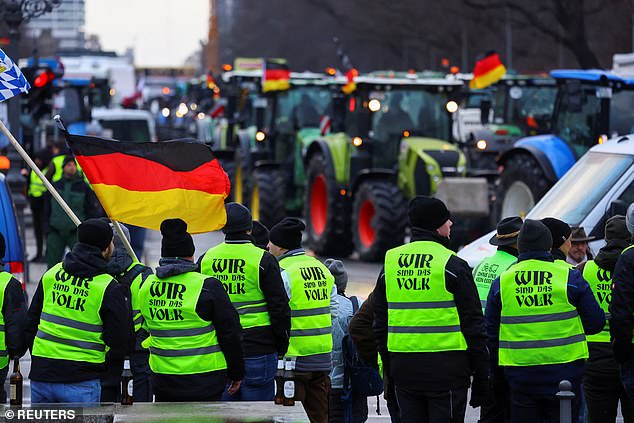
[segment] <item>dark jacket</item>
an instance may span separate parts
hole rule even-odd
[[[100,217],[100,212],[97,206],[97,202],[95,194],[85,181],[81,173],[77,172],[71,179],[64,178],[52,184],[54,188],[73,210],[79,219],[83,221],[89,218]],[[45,204],[44,215],[49,217],[49,227],[63,233],[70,233],[76,230],[76,226],[48,191],[45,194]]]
[[[352,317],[348,326],[348,331],[357,349],[362,360],[366,363],[378,369],[378,351],[374,333],[372,329],[374,318],[374,295],[372,291],[356,313]]]
[[[103,323],[103,339],[106,345],[113,349],[117,349],[126,345],[132,335],[129,325],[129,312],[124,295],[119,288],[117,283],[113,280],[106,288],[99,313]],[[33,356],[31,370],[30,379],[44,382],[59,383],[72,383],[97,379],[104,370],[106,366],[99,364]],[[68,274],[82,278],[92,277],[107,273],[107,262],[102,255],[99,248],[80,243],[77,243],[64,259],[62,266]],[[37,331],[42,311],[44,295],[51,295],[43,292],[41,279],[33,297],[28,313],[27,326],[25,332],[28,345],[31,349]]]
[[[609,380],[613,380],[620,378],[618,364],[615,359],[611,343],[606,343],[588,342],[590,356],[586,364],[585,375],[595,380],[599,378]],[[598,252],[597,256],[594,260],[597,265],[602,269],[613,272],[621,253],[628,245],[625,241],[619,240],[614,240],[609,242]],[[586,262],[578,264],[577,269],[583,274]]]
[[[470,377],[487,379],[489,372],[488,354],[481,305],[470,267],[465,261],[453,255],[447,262],[445,275],[446,289],[453,294],[460,321],[461,330],[468,347],[466,351],[455,351],[418,353],[387,353],[387,338],[388,328],[386,291],[384,270],[382,270],[374,290],[374,332],[384,365],[388,365],[390,373],[397,385],[402,384],[415,389],[439,391],[464,388],[470,386]],[[449,240],[440,236],[434,232],[413,228],[412,233],[412,241],[433,241],[448,247]]]
[[[5,341],[8,353],[10,359],[16,356],[20,357],[24,355],[26,351],[26,346],[24,332],[27,310],[24,294],[21,283],[12,276],[4,291],[4,300],[1,311],[3,316],[4,323]],[[0,268],[4,267],[4,263],[0,260]]]
[[[609,308],[611,317],[610,324],[610,329],[614,351],[616,358],[620,363],[634,358],[634,349],[632,345],[632,336],[634,328],[634,247],[622,253],[617,262],[612,275],[613,286],[612,295],[612,301]]]
[[[570,363],[551,365],[529,366],[509,366],[503,367],[511,389],[533,394],[554,395],[558,390],[558,383],[565,379],[570,380],[574,386],[579,386],[584,372],[584,360],[578,360]],[[572,306],[576,307],[586,335],[592,335],[601,331],[605,323],[605,315],[596,300],[589,285],[577,270],[571,269],[568,276],[567,289],[568,300]],[[500,278],[496,278],[492,284],[487,301],[485,316],[489,347],[492,359],[497,361],[498,357],[499,331],[502,306],[500,292]],[[531,259],[553,262],[553,258],[550,252],[521,253],[518,258],[518,262]]]
[[[243,329],[244,355],[248,357],[260,356],[275,353],[282,357],[287,352],[291,325],[289,301],[281,276],[279,265],[275,257],[265,251],[259,265],[259,284],[267,304],[269,317],[271,322],[271,326],[266,326]],[[250,235],[244,234],[227,234],[225,240],[226,244],[236,244],[254,241]],[[198,264],[200,270],[200,264],[205,255],[199,257]]]
[[[198,398],[203,393],[213,394],[222,392],[228,379],[235,381],[243,380],[245,374],[242,332],[238,315],[222,285],[217,279],[210,277],[204,281],[202,289],[196,305],[196,312],[201,319],[211,322],[215,328],[218,342],[223,353],[227,364],[227,370],[196,374],[186,375],[154,374],[153,379],[154,391],[159,395],[174,398]],[[197,270],[197,264],[185,260],[173,258],[161,258],[156,269],[156,277],[165,278],[195,271]]]

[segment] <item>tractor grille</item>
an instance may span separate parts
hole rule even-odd
[[[424,152],[433,158],[438,164],[441,170],[443,176],[454,176],[458,174],[457,168],[460,155],[459,152],[450,150],[425,150]]]

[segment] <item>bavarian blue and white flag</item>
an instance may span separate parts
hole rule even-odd
[[[0,48],[0,102],[7,100],[21,93],[27,93],[31,87],[19,68]]]

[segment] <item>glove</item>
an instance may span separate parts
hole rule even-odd
[[[612,345],[615,358],[617,362],[621,364],[634,358],[633,350],[632,345],[630,342],[617,341],[613,341]]]
[[[471,388],[471,398],[469,404],[472,408],[476,408],[486,404],[489,402],[490,394],[491,390],[490,383],[490,379],[487,377],[482,377],[474,376],[473,382]]]

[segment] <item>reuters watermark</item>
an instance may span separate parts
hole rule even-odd
[[[4,414],[6,421],[25,421],[29,422],[40,421],[73,421],[81,413],[74,409],[56,409],[34,408],[25,409],[19,408],[17,409],[5,409]]]

